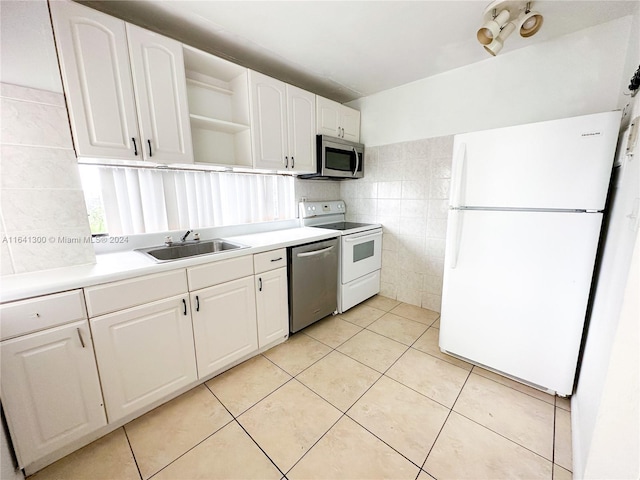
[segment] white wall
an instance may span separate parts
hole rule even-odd
[[[611,110],[618,108],[623,68],[625,64],[633,17],[629,16],[620,19],[518,50],[488,58],[484,61],[363,98],[349,104],[362,111],[362,141],[368,146],[374,146],[553,119]],[[637,33],[631,41],[637,41]]]
[[[638,228],[634,218],[640,201],[640,145],[636,145],[634,157],[627,157],[621,168],[612,194],[613,202],[595,292],[593,305],[577,388],[572,400],[572,417],[574,469],[577,478],[639,478],[640,430],[640,380],[638,348],[638,286],[633,284],[633,277],[640,269],[637,257],[632,261],[634,245],[638,243]],[[629,110],[629,117],[640,119],[640,94]]]
[[[584,473],[577,478],[594,479],[640,479],[640,355],[638,350],[640,307],[638,295],[640,288],[640,234],[637,233],[634,252],[624,294],[624,298],[606,376],[589,451],[584,465],[580,465]]]
[[[0,5],[0,82],[60,93],[63,93],[53,38],[53,32],[50,24],[49,13],[46,0],[31,0],[25,1],[1,0]]]

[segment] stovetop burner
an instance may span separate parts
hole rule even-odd
[[[335,222],[333,223],[323,224],[317,225],[313,225],[317,228],[321,228],[337,230],[344,231],[362,227],[367,227],[372,226],[371,224],[351,222]]]

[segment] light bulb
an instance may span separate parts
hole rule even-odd
[[[522,28],[525,28],[523,29],[528,30],[532,28],[536,23],[536,17],[530,17],[523,23]]]

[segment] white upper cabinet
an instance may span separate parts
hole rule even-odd
[[[336,102],[323,97],[317,96],[317,133],[319,134],[342,138],[355,142],[360,142],[360,112],[356,110]]]
[[[181,43],[127,24],[123,21],[73,2],[57,1],[51,3],[52,18],[75,144],[78,156],[131,160],[146,160],[163,163],[192,163],[193,159]]]
[[[152,161],[166,163],[192,163],[193,159],[182,45],[178,42],[138,27],[128,24],[126,26],[136,103],[140,122],[140,136],[143,141],[144,159]]]
[[[73,2],[55,1],[50,4],[63,81],[76,149],[79,156],[116,158],[130,160],[142,160],[141,147],[138,128],[126,37],[125,22]]]
[[[316,133],[315,95],[309,92],[294,86],[287,85],[288,125],[288,141],[290,160],[290,169],[297,173],[312,173],[316,171]]]
[[[275,170],[283,170],[287,169],[288,156],[286,108],[286,84],[280,81],[250,70],[249,75],[250,81],[254,163],[255,168]]]
[[[312,173],[316,170],[315,135],[315,95],[254,71],[249,71],[252,122],[254,167],[258,169],[278,170],[299,173]]]

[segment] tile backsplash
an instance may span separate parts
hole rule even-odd
[[[90,233],[84,199],[71,137],[64,98],[62,94],[1,83],[0,88],[0,109],[2,117],[0,136],[0,272],[2,276],[94,262],[95,257],[90,239]]]
[[[440,312],[449,190],[451,171],[453,136],[447,136],[373,147],[365,147],[365,175],[363,179],[352,181],[345,181],[340,184],[340,195],[347,203],[347,220],[360,222],[377,222],[383,224],[383,263],[381,275],[381,294],[398,300]]]

